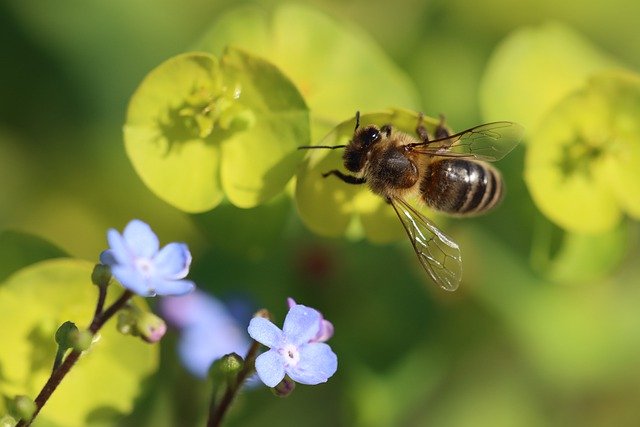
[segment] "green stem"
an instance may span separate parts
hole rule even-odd
[[[54,370],[35,400],[36,408],[35,412],[30,420],[20,420],[15,427],[27,427],[33,422],[38,414],[60,383],[77,361],[82,353],[81,351],[73,350],[64,360],[57,369]],[[99,313],[97,311],[88,329],[93,334],[97,333],[104,324],[119,310],[130,300],[133,295],[131,291],[126,290],[115,302],[104,311]],[[99,300],[98,305],[101,305]]]
[[[62,363],[64,359],[64,356],[68,348],[63,348],[59,346],[58,346],[55,358],[54,357],[54,362],[52,370],[52,373],[56,371]]]
[[[226,413],[230,407],[237,394],[244,382],[253,372],[255,368],[255,359],[261,344],[256,341],[255,340],[247,353],[244,364],[234,381],[233,381],[228,384],[225,392],[217,405],[215,402],[215,392],[212,398],[209,413],[209,418],[207,422],[207,427],[219,427]]]

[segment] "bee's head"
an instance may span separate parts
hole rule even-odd
[[[356,127],[353,138],[349,143],[346,148],[343,156],[345,168],[352,172],[358,172],[364,168],[368,156],[367,156],[373,146],[383,139],[383,130],[374,125],[368,125],[364,127]]]

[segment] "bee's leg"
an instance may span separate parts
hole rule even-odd
[[[445,116],[442,114],[440,114],[440,121],[436,128],[435,133],[435,138],[437,139],[441,139],[446,138],[451,135],[445,124]]]
[[[366,179],[363,177],[358,177],[350,175],[343,174],[340,170],[332,170],[321,175],[325,178],[331,175],[334,175],[344,182],[349,184],[358,185],[366,183]]]
[[[416,128],[416,133],[420,139],[422,143],[427,143],[429,142],[429,138],[427,130],[425,126],[424,125],[424,115],[421,111],[418,116],[418,122]]]

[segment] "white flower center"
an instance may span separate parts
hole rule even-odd
[[[154,265],[151,259],[144,257],[134,259],[136,268],[143,276],[148,277],[153,276],[155,269]]]
[[[296,366],[300,359],[300,355],[298,349],[295,345],[291,344],[286,345],[280,349],[280,354],[284,357],[286,365],[291,366]]]

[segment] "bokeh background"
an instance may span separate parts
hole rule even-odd
[[[494,213],[481,218],[443,220],[442,225],[463,247],[465,275],[459,291],[445,294],[420,272],[407,240],[382,245],[343,237],[323,237],[304,226],[289,191],[256,208],[242,209],[225,202],[208,212],[187,214],[154,195],[137,175],[125,151],[122,131],[130,98],[147,73],[170,57],[206,45],[223,46],[231,41],[204,37],[246,4],[238,1],[177,0],[88,2],[2,1],[0,5],[0,40],[3,50],[0,109],[0,247],[2,280],[29,263],[62,254],[94,262],[104,247],[107,227],[122,228],[133,217],[150,223],[163,242],[187,241],[194,255],[192,277],[200,288],[246,309],[268,308],[281,323],[286,311],[286,296],[318,309],[336,326],[331,344],[339,359],[339,371],[326,385],[298,387],[288,399],[278,399],[260,387],[242,393],[229,417],[227,425],[462,426],[632,426],[640,425],[640,281],[638,212],[625,212],[608,229],[590,233],[550,219],[532,198],[524,177],[529,145],[545,113],[572,90],[583,87],[590,74],[612,66],[633,72],[640,69],[640,3],[630,0],[575,2],[489,0],[472,4],[466,1],[313,1],[299,4],[331,20],[362,42],[362,55],[376,55],[359,74],[393,75],[393,92],[382,84],[364,92],[349,91],[360,79],[347,62],[338,62],[324,82],[331,97],[318,102],[324,109],[337,111],[330,124],[349,119],[353,111],[396,107],[423,111],[430,116],[446,113],[449,125],[458,130],[495,119],[520,121],[528,128],[525,142],[499,164],[508,187],[507,199]],[[145,377],[129,411],[100,411],[86,425],[177,426],[202,425],[210,384],[186,372],[175,349],[180,335],[173,329],[160,345],[159,369]],[[296,56],[277,55],[267,41],[244,47],[277,63],[296,80],[304,70]],[[630,179],[617,190],[639,198],[640,181]],[[279,1],[263,1],[258,7],[268,15],[283,6]],[[24,314],[17,309],[0,322],[6,330]],[[46,407],[39,425],[65,425],[46,418]],[[255,28],[235,26],[240,39]],[[94,386],[118,393],[116,386],[106,382]],[[332,56],[321,53],[319,63],[329,62]],[[13,348],[4,344],[0,353],[9,354]],[[35,395],[37,383],[24,391]],[[640,102],[634,111],[640,123]],[[309,101],[313,118],[316,101]]]

